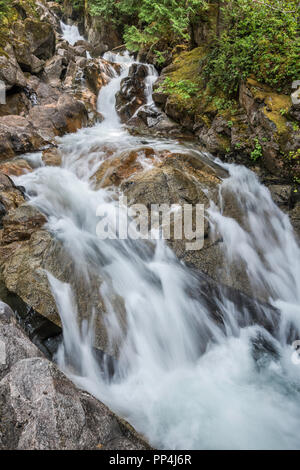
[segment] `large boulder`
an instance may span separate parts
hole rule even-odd
[[[149,447],[126,422],[122,421],[105,406],[87,393],[77,389],[63,373],[58,370],[57,366],[43,357],[41,353],[30,341],[16,324],[12,311],[4,304],[0,302],[0,342],[1,346],[0,383],[0,406],[1,412],[0,435],[0,450],[33,450],[94,449],[143,450]]]
[[[56,38],[53,26],[46,22],[31,18],[27,18],[22,22],[17,22],[14,26],[14,30],[15,34],[23,43],[28,45],[29,52],[41,60],[46,60],[50,58],[54,55],[55,51]]]
[[[30,110],[28,118],[29,122],[37,129],[40,135],[47,139],[51,139],[57,136],[61,136],[67,133],[75,132],[79,129],[87,125],[88,116],[84,104],[80,101],[78,101],[70,95],[64,94],[61,95],[56,104],[47,104],[43,106],[36,106]]]
[[[0,172],[9,176],[19,176],[32,171],[32,167],[29,164],[25,159],[20,159],[16,160],[13,160],[0,164]]]
[[[98,94],[102,87],[106,85],[115,75],[115,73],[120,73],[120,67],[116,64],[112,64],[103,59],[94,59],[93,61],[89,61],[87,65],[85,66],[84,71],[84,75],[87,81],[87,83],[91,90],[96,94]]]
[[[43,69],[44,65],[44,61],[40,59],[31,53],[27,43],[19,43],[15,48],[15,55],[18,63],[23,72],[28,72],[32,74],[36,74],[40,73]]]
[[[47,82],[48,80],[50,84],[55,87],[59,87],[61,83],[61,79],[63,72],[65,68],[63,62],[64,58],[60,55],[55,55],[55,56],[48,60],[45,64],[44,72],[46,76]]]
[[[32,93],[35,98],[35,105],[41,105],[52,104],[56,104],[61,94],[60,90],[50,84],[40,80],[37,76],[30,76],[27,80],[27,87]]]
[[[10,116],[0,117],[0,159],[7,159],[16,155],[31,152],[37,150],[42,146],[46,144],[47,142],[38,130],[34,127],[32,123],[23,117],[15,115],[8,115]],[[38,120],[37,122],[37,129],[38,127]]]
[[[127,122],[131,118],[132,118],[139,108],[147,103],[145,92],[145,80],[148,75],[149,70],[147,66],[143,64],[133,64],[130,68],[128,76],[122,80],[121,85],[120,91],[116,94],[116,108],[123,122]]]
[[[167,152],[157,153],[146,148],[125,153],[116,158],[110,157],[102,165],[95,175],[96,187],[119,186],[122,193],[127,197],[129,205],[136,204],[144,204],[149,211],[152,205],[168,204],[168,206],[175,205],[182,208],[186,204],[192,205],[203,204],[205,211],[210,208],[212,200],[218,207],[220,205],[219,194],[219,188],[222,181],[227,176],[227,172],[216,166],[204,156],[200,158],[191,154],[182,154]],[[174,237],[173,223],[171,218],[171,235],[168,242],[178,257],[191,267],[199,270],[217,282],[251,295],[251,288],[245,267],[233,262],[229,269],[223,269],[227,262],[225,246],[221,237],[212,231],[206,216],[203,223],[204,237],[202,249],[188,250],[186,244],[189,240],[185,238],[178,240]],[[234,219],[239,223],[244,223],[238,203],[233,194],[223,192],[223,214]],[[256,291],[257,297],[266,300],[263,292]],[[195,227],[195,212],[193,212],[193,227]]]
[[[62,244],[56,239],[43,227],[46,221],[46,217],[33,207],[25,203],[22,194],[13,184],[7,176],[1,174],[0,197],[0,219],[2,230],[0,230],[0,278],[8,291],[17,296],[27,305],[56,325],[61,326],[61,321],[54,296],[50,285],[47,272],[62,282],[70,284],[74,293],[79,313],[79,321],[89,318],[89,314],[94,308],[97,314],[95,346],[104,351],[112,353],[112,347],[108,345],[105,325],[103,319],[105,307],[98,291],[102,281],[98,274],[98,265],[91,264],[88,269],[91,282],[87,282],[86,278]],[[121,315],[123,307],[118,300]]]
[[[3,52],[0,56],[0,78],[5,84],[7,91],[14,87],[22,87],[26,86],[26,79],[16,59],[12,46],[8,44],[5,48]]]

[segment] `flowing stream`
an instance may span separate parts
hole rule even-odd
[[[127,55],[120,56],[108,53],[106,59],[121,63],[122,69],[99,94],[98,107],[105,119],[102,123],[61,138],[59,144],[63,159],[63,167],[41,167],[17,179],[18,184],[25,186],[32,203],[48,215],[48,228],[63,244],[73,258],[78,270],[89,279],[89,264],[91,259],[103,281],[99,287],[107,312],[104,319],[110,345],[121,344],[113,376],[104,366],[100,367],[93,352],[93,320],[78,325],[78,307],[70,285],[62,283],[49,274],[49,278],[64,328],[64,343],[59,351],[57,359],[60,366],[76,384],[90,392],[127,420],[156,447],[175,449],[300,449],[300,366],[292,361],[291,328],[294,332],[294,339],[300,338],[300,250],[288,218],[274,204],[268,191],[251,171],[241,166],[220,164],[230,173],[220,187],[220,208],[224,194],[229,192],[238,200],[248,231],[244,230],[238,222],[227,217],[212,202],[208,213],[211,225],[224,238],[228,270],[233,260],[245,265],[254,292],[263,288],[271,304],[280,311],[280,323],[273,336],[262,327],[269,311],[262,311],[260,324],[240,327],[237,319],[248,313],[239,309],[224,295],[219,302],[223,315],[223,325],[215,323],[201,297],[189,296],[188,291],[197,283],[194,274],[179,261],[164,241],[153,242],[151,246],[132,240],[101,240],[96,236],[97,208],[103,207],[113,218],[117,209],[117,197],[111,189],[95,190],[92,176],[105,159],[107,147],[116,156],[125,150],[141,148],[145,143],[156,150],[191,151],[200,158],[208,158],[191,144],[182,144],[174,140],[132,136],[121,123],[115,108],[115,95],[133,60]],[[123,299],[126,311],[126,330],[112,301],[112,291]],[[150,66],[147,84],[147,104],[151,106],[154,71]],[[77,370],[68,366],[69,355],[76,356]],[[77,37],[73,31],[64,30],[66,39],[74,41]],[[96,312],[90,311],[90,318],[94,318]],[[255,343],[260,355],[255,354]]]

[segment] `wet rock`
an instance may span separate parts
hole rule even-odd
[[[26,79],[15,57],[14,52],[12,46],[8,44],[4,49],[4,53],[0,55],[0,79],[5,83],[7,91],[14,87],[22,87],[26,86]]]
[[[7,212],[10,210],[15,209],[19,206],[24,203],[24,196],[20,188],[16,187],[10,177],[0,172],[0,201],[2,209],[2,217]],[[2,218],[1,218],[0,222],[2,227]],[[4,213],[3,211],[4,207]]]
[[[33,76],[30,76],[27,81],[27,87],[31,90],[35,97],[35,101],[34,105],[40,105],[53,104],[57,102],[61,94],[61,93],[54,85],[54,87],[50,84],[44,82],[37,77]]]
[[[84,75],[91,90],[96,94],[98,94],[102,87],[106,85],[115,75],[115,73],[120,73],[120,67],[117,65],[113,65],[102,59],[95,59],[91,62],[90,60],[84,69]]]
[[[142,450],[149,447],[135,431],[125,422],[116,417],[107,407],[88,394],[77,389],[65,375],[59,371],[56,365],[43,358],[42,354],[30,341],[16,324],[11,311],[6,305],[0,303],[0,337],[2,348],[0,371],[0,404],[1,412],[0,435],[0,446],[2,450],[16,449],[33,450],[92,449]]]
[[[46,141],[39,131],[35,128],[31,122],[23,117],[15,115],[8,115],[10,116],[0,117],[0,160],[7,159],[16,155],[31,152],[38,149],[43,145],[45,145]],[[37,120],[37,128],[39,122]]]
[[[181,127],[177,123],[172,120],[164,113],[154,106],[152,105],[145,105],[140,108],[133,117],[128,120],[127,125],[132,129],[136,131],[137,130],[142,133],[144,132],[150,133],[156,136],[167,136],[169,135],[181,137],[184,133]]]
[[[3,229],[0,233],[0,269],[2,281],[8,291],[16,295],[27,305],[56,325],[61,326],[61,323],[56,304],[48,279],[47,271],[62,282],[71,284],[79,311],[78,322],[88,317],[89,313],[95,307],[97,314],[95,346],[104,351],[108,348],[106,331],[103,319],[105,308],[99,293],[99,287],[102,281],[98,276],[99,265],[104,260],[98,259],[93,260],[88,268],[91,282],[87,282],[85,277],[61,243],[48,232],[41,228],[46,222],[45,216],[33,207],[25,204],[21,194],[16,197],[15,193],[10,193],[18,190],[9,186],[9,178],[3,175],[4,183],[3,198],[0,185],[0,202],[4,204],[5,214],[2,218]]]
[[[32,168],[26,160],[22,159],[18,159],[0,164],[0,172],[5,174],[9,176],[19,176],[21,175],[32,171]]]
[[[85,58],[86,58],[86,54],[87,50],[85,46],[81,45],[77,46],[74,46],[73,48],[74,54],[75,56],[79,56]]]
[[[138,109],[142,106],[146,104],[147,100],[145,94],[145,79],[148,75],[149,70],[147,66],[142,64],[133,64],[130,68],[129,72],[128,77],[122,80],[121,85],[120,91],[116,94],[116,108],[123,122],[127,122],[131,118],[132,118]]]
[[[134,204],[144,204],[149,210],[152,204],[162,205],[163,204],[174,205],[181,208],[186,204],[203,204],[207,208],[210,204],[210,199],[216,199],[217,189],[220,182],[220,177],[223,173],[203,161],[192,155],[177,154],[165,152],[152,168],[134,174],[129,178],[123,181],[120,186],[121,190],[128,198],[129,205]],[[181,258],[186,254],[185,247],[187,241],[183,236],[183,240],[174,240],[173,221],[172,223],[170,243],[176,254]],[[204,221],[204,226],[205,236],[208,235],[209,227],[207,221]],[[192,218],[195,222],[195,213]]]
[[[203,204],[205,210],[209,207],[212,200],[216,205],[220,204],[218,192],[221,181],[226,176],[226,172],[217,167],[204,157],[201,159],[191,154],[176,154],[167,152],[160,159],[154,160],[149,168],[140,168],[137,161],[133,157],[108,163],[96,173],[100,185],[106,186],[112,184],[119,185],[122,192],[128,199],[128,204],[144,204],[149,210],[153,204],[175,205],[182,208],[186,204]],[[223,285],[234,288],[251,295],[251,290],[245,267],[235,263],[230,266],[230,271],[223,268],[226,262],[224,243],[221,238],[212,232],[206,218],[203,222],[204,236],[202,249],[189,251],[186,246],[187,240],[184,235],[181,240],[175,239],[173,222],[171,216],[171,230],[170,237],[168,242],[178,257],[191,267],[195,268]],[[223,195],[224,206],[223,211],[225,216],[234,218],[237,222],[242,222],[242,215],[234,196],[228,193]],[[257,297],[264,300],[263,293],[257,292]],[[195,213],[193,212],[193,223],[195,229]]]
[[[148,167],[153,165],[155,161],[157,162],[170,153],[168,152],[157,152],[153,149],[149,147],[145,147],[137,150],[124,152],[120,156],[107,158],[102,164],[99,169],[95,174],[93,178],[95,179],[96,189],[112,186],[119,186],[123,181],[128,179],[132,175],[143,170]]]
[[[46,222],[45,216],[32,206],[28,204],[23,204],[3,218],[2,221],[3,228],[2,235],[2,239],[1,243],[5,244],[9,244],[17,241],[26,240],[30,239],[31,235],[44,225]]]
[[[62,161],[62,157],[58,148],[50,148],[45,150],[44,149],[42,156],[43,163],[47,166],[61,166]]]
[[[60,96],[57,104],[52,104],[41,106],[35,106],[30,112],[28,118],[30,122],[38,131],[40,135],[49,140],[56,136],[61,136],[67,133],[75,132],[82,127],[87,125],[88,115],[87,117],[87,112],[83,103],[75,99],[69,95],[65,94]]]
[[[56,87],[60,86],[60,82],[63,72],[64,68],[63,61],[63,57],[59,55],[56,55],[47,61],[45,64],[44,73],[45,71],[46,78],[52,86]]]

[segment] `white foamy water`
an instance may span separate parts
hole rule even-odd
[[[62,242],[74,259],[76,266],[88,277],[90,259],[103,280],[99,287],[107,312],[103,317],[111,346],[117,343],[121,345],[113,377],[100,367],[93,354],[93,312],[89,312],[91,321],[79,326],[77,320],[79,313],[71,287],[48,275],[64,327],[64,346],[59,350],[58,361],[60,366],[81,387],[89,391],[126,419],[156,447],[175,449],[299,449],[300,400],[300,368],[291,361],[292,349],[289,336],[290,326],[300,338],[299,311],[299,281],[300,251],[288,219],[273,203],[269,193],[249,170],[241,166],[225,165],[230,175],[221,185],[219,210],[213,203],[208,213],[213,228],[225,241],[228,269],[233,261],[245,263],[254,294],[257,286],[262,286],[270,302],[279,309],[279,326],[273,336],[262,327],[271,314],[267,306],[261,306],[259,324],[251,326],[251,315],[246,306],[237,306],[223,293],[218,301],[224,324],[214,322],[208,304],[200,290],[197,276],[181,263],[163,241],[148,245],[130,240],[99,240],[96,235],[97,218],[96,211],[99,206],[106,209],[113,223],[117,203],[111,190],[95,190],[90,178],[105,158],[106,146],[116,155],[127,149],[137,149],[146,144],[158,150],[190,151],[188,147],[171,140],[130,136],[122,125],[115,111],[115,96],[132,60],[123,55],[121,76],[115,76],[99,95],[99,109],[106,118],[103,123],[60,139],[60,149],[64,157],[63,168],[44,167],[16,179],[32,195],[30,200],[48,215],[48,227]],[[238,200],[244,217],[241,224],[223,215],[221,204],[227,192]],[[112,301],[112,292],[124,299],[127,327],[124,331],[117,306]],[[76,358],[77,372],[69,368],[68,357]],[[205,158],[196,148],[192,151],[201,158]]]
[[[84,38],[79,32],[79,28],[75,25],[68,25],[64,23],[61,20],[61,26],[63,37],[63,38],[73,46],[76,42],[80,40],[84,40]]]

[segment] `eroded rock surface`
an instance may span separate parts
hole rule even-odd
[[[0,375],[0,408],[1,412],[0,433],[0,450],[16,449],[21,450],[51,450],[76,449],[85,450],[89,449],[102,450],[114,449],[123,450],[146,450],[148,446],[127,423],[119,419],[103,404],[87,393],[78,390],[70,380],[59,370],[55,364],[48,361],[16,324],[13,313],[7,305],[0,303],[0,332],[1,352]]]

